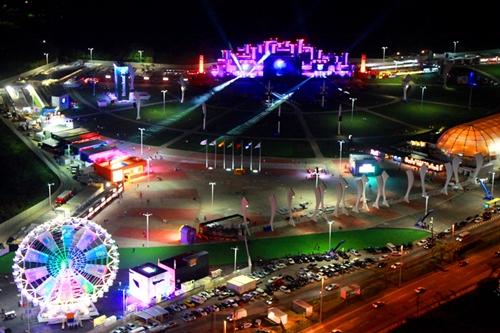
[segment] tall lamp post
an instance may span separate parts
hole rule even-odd
[[[385,62],[385,56],[386,50],[388,47],[387,46],[383,46],[382,48],[383,52],[383,60],[382,58],[383,62]]]
[[[401,262],[399,273],[399,280],[398,287],[402,286],[401,285],[402,279],[402,275],[403,259],[403,254],[404,254],[403,250],[403,246],[402,244],[400,249],[401,255],[401,260],[400,264]]]
[[[338,140],[340,147],[340,152],[339,169],[339,173],[341,174],[343,173],[342,168],[342,152],[343,144],[346,142],[343,140]]]
[[[93,59],[93,49],[95,48],[88,48],[90,55],[90,61],[94,60]]]
[[[166,97],[166,93],[169,91],[165,89],[166,90],[161,90],[161,91],[163,95],[163,112],[165,112],[165,107]]]
[[[494,187],[495,175],[495,171],[494,171],[489,172],[492,174],[492,181],[491,190],[491,194],[494,198]]]
[[[154,214],[147,212],[142,214],[142,215],[146,217],[146,242],[148,248],[149,246],[149,217]]]
[[[320,324],[322,321],[323,306],[323,302],[324,284],[324,276],[321,277],[321,283],[320,298],[320,302],[319,319]]]
[[[50,183],[46,184],[48,185],[49,201],[49,204],[52,209],[52,199],[51,201],[52,192],[51,187],[55,185],[54,183]]]
[[[216,182],[209,182],[209,184],[211,187],[211,208],[213,208],[214,200],[214,187],[216,184]]]
[[[142,63],[142,55],[144,51],[142,50],[138,50],[139,56],[139,62]]]
[[[138,128],[140,132],[140,153],[142,157],[143,155],[143,134],[145,130],[145,128]]]
[[[332,250],[331,249],[331,234],[332,230],[333,220],[329,220],[328,222],[329,230],[329,234],[328,251]]]
[[[49,60],[48,56],[49,58],[49,53],[44,53],[44,55],[46,59],[46,63],[48,66]]]
[[[427,215],[428,211],[428,205],[429,195],[426,195],[424,196],[425,200],[425,211],[424,215]]]
[[[185,85],[181,85],[181,98],[180,103],[183,103],[184,101],[185,92],[186,88]]]
[[[454,47],[453,53],[456,53],[457,43],[458,45],[459,41],[453,41]]]
[[[421,86],[421,107],[423,106],[424,92],[426,88],[427,90],[427,87],[425,86]]]
[[[353,119],[354,106],[356,99],[357,101],[357,98],[353,98],[351,97],[348,99],[350,99],[352,103],[351,108],[351,122]]]
[[[235,247],[230,249],[234,250],[234,266],[233,271],[236,271],[237,254],[238,249],[239,251],[238,247]]]

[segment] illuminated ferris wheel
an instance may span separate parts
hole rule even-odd
[[[118,248],[108,232],[100,226],[86,219],[74,218],[51,220],[37,227],[24,238],[16,252],[14,259],[13,272],[15,282],[23,297],[34,304],[40,306],[39,321],[44,322],[55,318],[62,317],[69,313],[75,313],[82,319],[98,314],[93,303],[105,293],[113,283],[118,269]]]

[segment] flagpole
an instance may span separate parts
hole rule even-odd
[[[253,163],[252,165],[253,159],[253,146],[254,145],[250,146],[250,172],[253,172]],[[252,145],[252,142],[251,143]]]
[[[225,151],[226,150],[225,141],[223,141],[224,145],[223,146],[223,168],[225,171],[226,167],[226,164]]]
[[[243,155],[244,143],[245,142],[241,141],[241,156],[240,169],[244,169],[243,162]]]
[[[216,169],[217,161],[217,142],[215,138],[214,143],[215,141],[214,150],[214,169]]]
[[[258,171],[261,172],[261,149],[262,149],[261,147],[262,143],[259,143],[260,147],[259,145],[259,158]]]
[[[339,104],[338,122],[338,135],[341,135],[341,131],[340,126],[341,120],[342,114],[341,116],[342,110],[341,104]]]
[[[235,165],[234,160],[234,146],[235,144],[233,140],[232,145],[232,162],[231,169],[234,170],[234,163]]]
[[[206,156],[205,163],[206,168],[208,168],[208,147],[209,141],[208,143],[208,139],[207,137],[205,144],[206,150],[205,148],[206,152],[205,150],[206,155],[205,153]]]

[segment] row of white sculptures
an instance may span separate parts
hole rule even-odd
[[[448,187],[453,175],[455,177],[455,188],[462,189],[458,175],[458,170],[462,160],[460,156],[455,156],[450,163],[445,163],[446,176],[446,180],[444,185],[440,192],[448,196]],[[340,176],[334,180],[336,190],[337,198],[334,216],[338,216],[342,214],[348,214],[345,202],[346,191],[348,184],[344,177]],[[366,175],[355,180],[357,189],[356,202],[351,211],[355,213],[360,213],[360,204],[362,210],[369,211],[366,195],[366,190],[368,179]],[[382,197],[382,206],[389,207],[389,202],[387,201],[385,188],[389,176],[385,170],[381,174],[376,177],[377,185],[377,195],[372,207],[380,210],[379,202]],[[317,216],[320,208],[324,212],[324,194],[327,186],[320,181],[314,189],[316,201],[315,210],[315,216]],[[292,203],[295,193],[292,188],[288,188],[287,203],[289,214],[289,224],[295,227],[295,221],[293,217]],[[414,174],[412,170],[406,170],[407,180],[407,189],[403,200],[408,203],[410,202],[410,194],[414,181]],[[428,169],[427,165],[423,164],[419,170],[422,198],[427,196],[425,180]],[[269,198],[271,213],[269,225],[274,230],[273,224],[277,209],[277,201],[276,197],[273,193]],[[483,165],[483,156],[480,154],[475,154],[476,167],[470,179],[475,179]],[[241,209],[245,225],[248,233],[247,213],[248,203],[247,198],[242,198],[241,205]]]

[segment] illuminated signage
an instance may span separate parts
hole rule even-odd
[[[374,173],[375,171],[375,166],[373,164],[365,163],[359,167],[358,172],[364,174],[370,173]]]
[[[156,272],[156,268],[149,266],[145,266],[147,267],[143,267],[142,269],[145,273],[149,273],[150,274]]]

